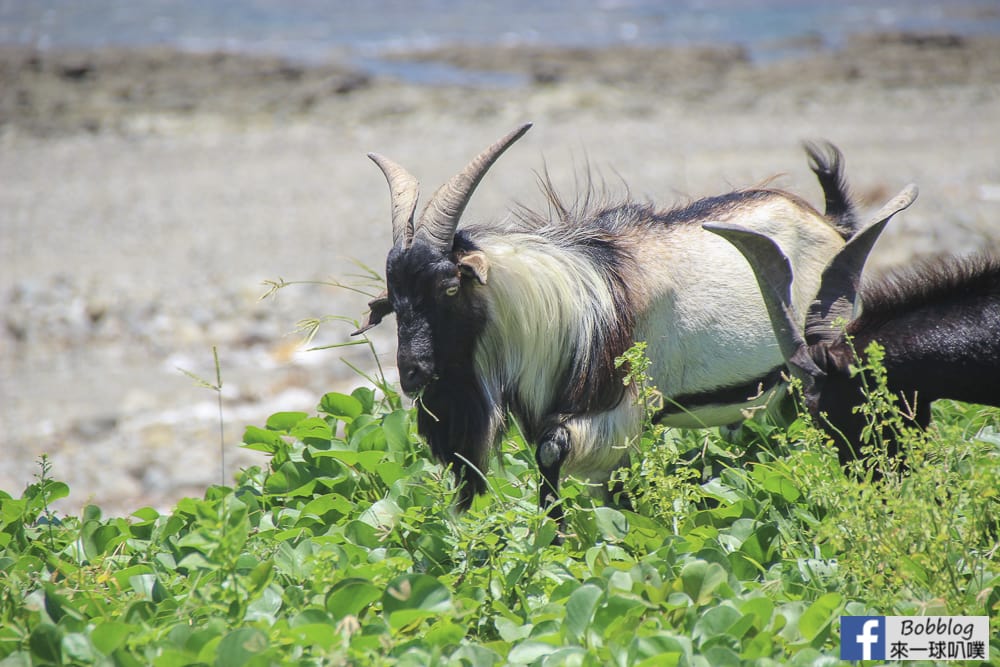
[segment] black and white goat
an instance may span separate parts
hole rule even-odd
[[[868,418],[856,409],[864,400],[864,378],[850,369],[865,360],[865,351],[873,341],[883,346],[887,388],[900,397],[904,410],[921,429],[929,425],[931,401],[945,398],[1000,407],[1000,257],[941,258],[867,282],[859,289],[861,272],[871,248],[893,212],[909,205],[916,193],[909,190],[845,245],[824,272],[817,301],[809,307],[802,334],[797,313],[801,307],[790,294],[795,269],[789,257],[769,238],[738,224],[710,224],[705,227],[727,238],[743,252],[755,272],[789,371],[802,381],[806,408],[836,441],[841,464],[858,458]],[[891,434],[884,434],[892,456],[897,446]]]
[[[855,231],[854,212],[845,192],[839,151],[806,148],[827,199],[825,216],[796,196],[769,188],[739,190],[664,212],[634,200],[616,204],[592,200],[568,206],[545,184],[553,216],[520,212],[502,221],[456,229],[470,196],[494,161],[531,127],[525,124],[497,141],[436,192],[417,219],[418,182],[405,169],[379,154],[369,156],[382,170],[390,185],[394,244],[387,258],[387,292],[370,303],[371,311],[358,334],[395,312],[398,330],[397,364],[403,391],[420,399],[418,428],[439,460],[451,465],[461,489],[459,503],[465,507],[485,486],[482,471],[511,414],[535,449],[541,474],[540,505],[555,503],[562,471],[603,483],[627,458],[627,444],[639,430],[643,413],[623,385],[623,371],[614,361],[636,341],[646,341],[653,379],[667,401],[658,419],[670,426],[699,427],[740,422],[743,409],[764,403],[779,382],[782,363],[767,311],[748,264],[728,242],[701,229],[705,221],[734,221],[774,239],[794,266],[793,303],[804,310],[819,289],[820,272]]]

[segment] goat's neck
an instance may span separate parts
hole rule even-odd
[[[601,272],[577,250],[556,245],[536,235],[517,234],[481,243],[490,261],[489,282],[482,289],[489,305],[489,317],[476,354],[478,369],[489,394],[531,421],[543,419],[561,403],[558,397],[571,390],[565,385],[575,380],[567,374],[583,360],[591,358],[614,314],[613,298]]]

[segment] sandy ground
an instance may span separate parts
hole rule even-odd
[[[0,489],[18,495],[37,471],[37,457],[48,454],[56,477],[69,482],[73,494],[59,506],[69,513],[92,501],[117,514],[148,504],[161,508],[262,460],[238,447],[243,428],[278,410],[312,410],[324,391],[347,390],[361,382],[341,359],[370,369],[372,357],[362,348],[304,351],[296,322],[329,315],[362,316],[365,297],[330,285],[292,285],[263,301],[267,280],[360,282],[355,261],[381,270],[391,240],[386,182],[364,154],[376,149],[415,171],[429,193],[489,142],[524,120],[536,125],[489,173],[467,211],[467,220],[500,216],[515,202],[541,206],[535,174],[546,167],[557,184],[569,190],[588,164],[613,190],[669,206],[777,176],[777,183],[820,205],[820,194],[798,144],[805,139],[829,138],[844,150],[854,191],[865,206],[875,206],[911,180],[921,185],[920,200],[892,223],[876,250],[871,270],[909,261],[914,255],[1000,249],[1000,40],[881,36],[855,39],[841,52],[818,51],[797,61],[755,67],[737,50],[528,51],[451,49],[423,55],[458,66],[518,72],[524,84],[505,88],[419,87],[372,77],[339,64],[309,69],[275,60],[227,56],[184,56],[163,51],[44,54],[0,50]],[[222,378],[225,472],[221,467],[217,395],[178,369],[215,381],[212,346],[218,349]],[[372,333],[379,353],[391,375],[395,332],[391,323]],[[347,342],[349,322],[325,323],[312,346]]]

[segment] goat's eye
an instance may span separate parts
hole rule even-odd
[[[453,285],[445,288],[445,294],[448,296],[454,296],[458,293],[459,289],[459,285]]]

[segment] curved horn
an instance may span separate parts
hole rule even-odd
[[[467,165],[465,169],[447,182],[436,191],[422,213],[414,234],[445,252],[451,249],[458,223],[472,194],[487,171],[500,155],[531,128],[532,123],[526,123],[503,137],[489,147]]]
[[[409,245],[413,235],[414,227],[413,220],[419,192],[419,184],[416,178],[395,162],[376,153],[368,153],[368,157],[379,167],[387,179],[390,189],[392,213],[393,239],[394,245],[398,245],[402,242],[404,248]]]
[[[799,320],[791,299],[792,269],[789,259],[771,238],[736,224],[714,222],[703,224],[703,228],[724,238],[734,245],[745,257],[753,270],[768,312],[773,330],[786,365],[793,376],[802,382],[806,397],[813,395],[815,384],[826,375],[814,362],[798,327]]]
[[[910,206],[917,197],[918,190],[914,184],[910,184],[878,211],[867,226],[851,238],[830,262],[822,274],[819,293],[807,312],[805,327],[805,340],[808,345],[833,341],[840,336],[840,331],[832,325],[839,319],[853,320],[855,301],[863,268],[875,242],[892,216]]]

